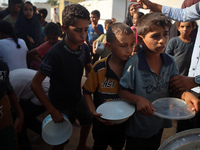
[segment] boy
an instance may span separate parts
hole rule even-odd
[[[103,27],[100,23],[99,25],[98,22],[100,18],[100,12],[97,10],[93,10],[91,13],[90,18],[91,24],[89,26],[88,30],[87,41],[88,45],[93,57],[92,61],[92,65],[93,64],[98,60],[99,56],[98,54],[93,54],[92,45],[93,45],[93,41],[97,39],[100,35],[104,33]]]
[[[106,44],[106,34],[101,34],[93,43],[93,54],[96,54],[96,49],[97,51],[96,47],[96,43],[97,41],[102,42],[105,44]],[[101,59],[106,57],[111,53],[106,47],[106,45],[103,51],[100,55]],[[106,20],[105,21],[105,29],[107,32],[108,27],[113,24],[112,20],[110,19]]]
[[[162,134],[164,128],[171,127],[171,121],[163,119],[153,116],[155,110],[152,102],[158,98],[169,97],[169,81],[171,77],[177,75],[178,71],[177,66],[173,57],[167,54],[163,53],[168,41],[168,34],[169,28],[171,24],[170,20],[164,15],[160,13],[151,13],[142,17],[138,24],[139,43],[143,45],[144,49],[139,51],[136,55],[132,56],[127,62],[125,66],[123,74],[120,80],[120,86],[119,95],[124,98],[131,102],[135,103],[137,109],[132,118],[131,116],[126,132],[127,137],[126,150],[138,149],[143,150],[155,150],[159,147]],[[192,104],[198,103],[199,101],[195,96],[188,92],[180,92],[176,94],[182,99],[186,101],[193,111],[196,110]]]
[[[125,137],[124,130],[125,132],[126,122],[119,125],[114,125],[108,121],[106,121],[100,118],[101,114],[96,113],[96,108],[103,103],[110,100],[122,100],[118,95],[119,85],[119,80],[121,76],[124,66],[126,62],[129,58],[132,52],[133,46],[135,44],[135,40],[133,32],[129,26],[125,24],[121,23],[115,23],[108,28],[107,33],[107,40],[106,47],[110,50],[112,54],[107,57],[96,62],[93,67],[88,78],[85,83],[83,89],[85,99],[89,107],[90,111],[94,115],[93,127],[93,131],[94,145],[93,150],[107,150],[109,144],[114,150],[120,150],[124,147]],[[91,95],[94,92],[94,103],[91,96]]]
[[[86,37],[90,18],[88,10],[84,7],[79,4],[72,4],[66,6],[62,13],[63,23],[62,28],[66,35],[64,39],[51,48],[45,55],[40,65],[39,70],[36,74],[32,81],[31,85],[32,89],[44,106],[48,112],[52,117],[55,123],[63,122],[64,120],[62,113],[63,113],[70,117],[70,114],[74,114],[79,121],[82,127],[80,133],[80,139],[79,144],[77,150],[84,150],[88,149],[86,146],[86,142],[91,125],[92,121],[92,117],[85,102],[82,98],[81,90],[80,86],[83,73],[83,69],[85,66],[87,70],[90,70],[92,66],[90,62],[91,61],[89,51],[87,45],[83,44]],[[49,101],[43,90],[41,84],[46,76],[50,76]],[[64,144],[54,147],[57,148],[63,149]]]
[[[51,50],[51,47],[55,45],[59,40],[58,39],[61,34],[61,31],[59,26],[57,26],[59,25],[53,22],[51,22],[47,24],[44,30],[46,37],[47,41],[39,46],[39,47],[33,49],[28,52],[28,56],[29,55],[35,59],[31,61],[29,68],[31,69],[38,70],[39,66],[39,65],[41,62],[43,57],[50,48]]]
[[[12,150],[17,149],[17,143],[15,135],[16,134],[20,133],[20,132],[22,129],[24,119],[24,115],[22,110],[18,102],[18,100],[9,81],[9,69],[6,63],[1,60],[0,61],[0,146],[2,150]],[[15,123],[13,125],[13,120],[11,112],[11,105],[16,115]]]

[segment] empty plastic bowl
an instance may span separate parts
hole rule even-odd
[[[65,121],[61,123],[54,123],[53,119],[52,119],[51,115],[49,115],[43,120],[42,127],[42,137],[45,142],[51,145],[59,145],[67,141],[70,137],[72,133],[72,126],[66,115],[63,115],[65,119]]]
[[[122,101],[112,101],[106,102],[102,104],[98,107],[96,111],[98,112],[96,113],[100,113],[102,114],[101,118],[108,120],[113,123],[116,124],[120,124],[126,121],[135,111],[135,106],[125,101],[121,100]]]
[[[97,41],[96,44],[96,53],[99,54],[100,54],[104,51],[105,45],[104,43]]]

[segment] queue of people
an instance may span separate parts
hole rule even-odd
[[[32,150],[31,145],[26,132],[28,128],[41,135],[41,123],[36,117],[45,111],[51,114],[52,118],[55,123],[60,123],[64,121],[63,113],[71,120],[78,120],[81,127],[78,144],[76,150],[90,150],[91,148],[87,146],[87,140],[91,127],[94,141],[92,150],[106,150],[109,145],[114,150],[121,150],[125,147],[126,150],[157,150],[160,145],[163,130],[172,126],[171,120],[159,118],[154,115],[155,108],[152,103],[157,99],[167,97],[176,97],[185,101],[196,114],[194,118],[182,121],[178,121],[177,132],[189,129],[200,127],[199,111],[200,107],[199,92],[200,78],[199,65],[199,47],[198,42],[200,31],[198,30],[196,37],[191,36],[191,32],[196,28],[196,20],[200,18],[199,12],[200,2],[194,2],[195,4],[190,7],[183,9],[174,8],[157,4],[147,0],[129,0],[136,3],[129,5],[127,16],[123,22],[115,22],[114,18],[105,21],[105,25],[106,33],[104,34],[103,26],[99,24],[100,14],[99,10],[94,10],[90,13],[85,7],[79,4],[70,4],[65,7],[62,13],[63,26],[52,22],[47,23],[45,20],[48,12],[42,9],[37,10],[30,1],[24,2],[20,0],[9,0],[9,8],[0,13],[0,131],[0,148],[12,150],[16,149],[23,150]],[[97,107],[106,102],[112,100],[122,100],[123,98],[137,107],[135,113],[130,117],[128,121],[118,125],[112,123],[101,118],[101,114],[96,112]],[[178,21],[176,24],[180,35],[169,40],[169,32],[172,24],[171,19]],[[105,47],[102,54],[96,54],[96,41],[104,43]],[[52,147],[52,149],[63,150],[67,142]],[[82,88],[81,81],[85,68],[87,79]],[[139,8],[150,9],[150,13],[146,14],[139,12]],[[64,33],[63,39],[58,38]],[[24,141],[29,144],[24,145]]]

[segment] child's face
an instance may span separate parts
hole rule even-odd
[[[164,28],[160,26],[154,26],[152,29],[152,31],[148,32],[145,37],[140,36],[139,40],[140,39],[142,39],[141,44],[143,44],[145,46],[146,50],[148,50],[154,53],[159,54],[163,53],[166,46],[169,38],[169,33],[168,35],[169,29],[170,28],[166,27]]]
[[[133,34],[128,34],[130,35],[124,34],[118,34],[120,35],[116,35],[116,38],[113,43],[109,44],[108,42],[109,47],[108,45],[109,50],[111,50],[113,56],[123,61],[129,60],[128,59],[130,56],[132,52],[134,44],[135,44],[135,38]]]
[[[90,17],[90,19],[91,23],[96,24],[94,25],[98,24],[98,22],[100,18],[96,17],[98,16],[94,14],[95,15],[91,14]]]
[[[139,21],[138,14],[134,13],[133,15],[133,19],[132,22],[134,27],[137,27],[138,19]]]
[[[23,12],[24,16],[28,19],[31,19],[33,16],[33,9],[32,5],[31,5],[27,3],[28,4],[25,4],[23,8]]]
[[[86,38],[88,30],[89,21],[86,19],[78,19],[76,23],[74,24],[76,25],[71,25],[67,28],[66,26],[62,26],[62,28],[64,32],[65,34],[66,32],[65,42],[67,43],[68,47],[72,49],[72,50],[76,50],[78,47],[79,46],[83,44]]]
[[[189,36],[193,29],[192,23],[190,22],[181,22],[177,29],[178,29],[178,30],[180,33],[180,35],[185,36]]]
[[[60,36],[56,35],[46,35],[47,39],[52,46],[56,44],[58,41],[58,37]]]

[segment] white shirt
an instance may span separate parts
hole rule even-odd
[[[33,92],[30,85],[31,85],[31,82],[37,71],[30,69],[24,68],[20,68],[22,69],[16,69],[10,72],[9,76],[10,82],[17,96],[18,100],[22,99],[26,100],[30,100],[36,105],[42,105],[41,103]],[[43,80],[42,85],[43,89],[46,95],[48,95],[49,85],[50,87],[49,78],[50,77],[47,77]]]
[[[21,47],[22,48],[17,48],[17,46],[13,39],[11,38],[7,38],[5,39],[1,39],[0,42],[0,59],[2,59],[2,61],[6,62],[8,66],[10,71],[15,69],[22,68],[27,68],[27,60],[26,58],[28,49],[24,40],[22,39],[18,39],[18,42]]]
[[[200,18],[200,2],[199,2],[189,7],[188,7],[184,9],[168,7],[169,6],[163,6],[162,9],[162,13],[163,13],[168,17],[177,21],[185,22],[186,21],[190,21],[199,20]],[[192,56],[191,63],[189,71],[189,75],[187,76],[194,77],[200,74],[200,39],[200,25],[198,28],[198,31],[194,47]],[[192,90],[198,93],[200,93],[200,87],[195,87],[197,88],[193,88]]]

